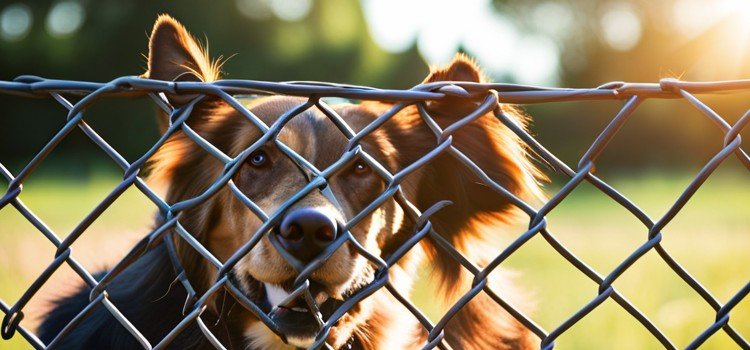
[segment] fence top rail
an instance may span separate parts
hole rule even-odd
[[[180,94],[216,94],[220,92],[232,94],[277,94],[303,96],[337,97],[366,100],[397,101],[421,101],[438,100],[448,96],[469,97],[483,95],[490,90],[498,91],[499,102],[509,103],[528,104],[555,102],[597,100],[623,100],[636,95],[648,98],[682,98],[680,91],[698,94],[714,94],[739,92],[750,89],[750,79],[700,82],[683,81],[672,78],[661,79],[658,83],[633,83],[617,81],[604,84],[594,88],[562,88],[500,83],[443,82],[421,84],[405,90],[383,89],[361,86],[308,81],[275,82],[251,80],[221,80],[213,82],[171,82],[147,79],[134,76],[128,76],[117,78],[107,83],[51,79],[34,76],[24,75],[10,81],[0,80],[0,94],[16,95],[28,97],[48,97],[52,93],[62,93],[76,95],[87,95],[96,91],[103,92],[107,95],[128,96],[162,92]]]

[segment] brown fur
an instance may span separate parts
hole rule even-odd
[[[445,153],[407,178],[402,187],[407,198],[422,211],[441,200],[450,200],[454,203],[431,218],[435,230],[469,257],[488,255],[484,240],[514,216],[515,208],[451,155]],[[515,135],[489,113],[456,131],[452,145],[468,156],[494,180],[519,197],[532,198],[540,193],[536,182],[541,176],[530,162],[525,149]],[[341,319],[331,332],[328,342],[335,347],[343,346],[353,333],[364,349],[420,348],[426,334],[419,331],[415,320],[388,292],[381,290],[365,300]],[[455,349],[526,349],[535,347],[532,334],[481,292],[452,319],[446,329],[446,341]],[[206,201],[184,213],[180,223],[223,262],[255,232],[262,222],[225,188]],[[181,25],[168,16],[159,16],[151,36],[148,79],[212,81],[220,78],[216,61],[212,61]],[[151,177],[169,183],[167,202],[175,203],[200,195],[221,173],[223,165],[178,131],[152,159]],[[411,164],[436,146],[436,137],[422,122],[416,107],[410,105],[362,141],[363,149],[394,173]],[[267,168],[256,169],[246,165],[233,178],[239,189],[270,215],[281,203],[307,183],[300,171],[271,144],[264,147],[271,163]],[[229,156],[236,156],[261,136],[260,131],[226,103],[208,96],[196,105],[186,124]],[[346,145],[346,140],[324,116],[313,108],[292,119],[278,136],[280,140],[322,170],[333,163]],[[434,266],[442,295],[448,300],[454,300],[467,289],[472,277],[432,241],[425,240],[390,270],[391,282],[405,295],[409,294],[417,268],[423,261]],[[322,208],[344,222],[360,211],[384,190],[385,184],[374,175],[354,176],[350,166],[330,179],[330,185],[343,207],[341,212],[316,190],[293,206]],[[312,278],[325,285],[330,295],[341,295],[369,282],[375,270],[346,243],[312,274]],[[373,254],[380,254],[395,238],[410,235],[415,226],[393,200],[389,200],[352,230],[352,234]],[[249,289],[247,278],[270,283],[282,283],[296,274],[265,237],[234,268]],[[177,249],[191,280],[204,292],[215,279],[215,269],[181,239],[177,237]],[[474,62],[461,54],[449,66],[433,69],[425,81],[485,81]],[[470,112],[481,102],[447,98],[442,101],[428,103],[427,109],[443,129]],[[268,96],[248,103],[248,108],[269,126],[282,114],[305,101],[298,98]],[[379,102],[365,102],[359,105],[334,106],[337,111],[356,132],[393,105]],[[259,348],[286,348],[282,342],[247,312],[244,316],[249,345]],[[490,283],[497,293],[515,303],[521,298],[507,279],[499,277]],[[527,119],[511,106],[500,106],[524,127]],[[192,96],[169,96],[171,102],[178,106],[189,102]]]

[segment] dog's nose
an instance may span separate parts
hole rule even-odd
[[[313,208],[301,208],[288,213],[281,222],[279,229],[280,240],[285,249],[296,258],[303,262],[307,262],[316,256],[334,241],[337,235],[337,225],[335,220],[321,211]]]

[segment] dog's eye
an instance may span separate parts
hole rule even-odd
[[[354,165],[354,173],[359,174],[364,174],[368,172],[369,172],[370,169],[368,165],[363,161],[357,161]]]
[[[262,151],[257,151],[250,156],[250,163],[254,166],[261,166],[266,163],[267,159],[267,155]]]

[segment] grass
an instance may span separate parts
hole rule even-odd
[[[725,172],[721,172],[710,178],[680,213],[663,231],[663,247],[723,304],[750,280],[750,179],[746,173]],[[605,276],[647,239],[647,229],[624,209],[588,184],[582,184],[548,216],[549,229],[558,240],[599,274]],[[614,286],[672,340],[677,347],[684,347],[715,319],[714,311],[653,252],[648,252],[615,281]],[[564,259],[541,237],[534,237],[500,266],[519,272],[518,283],[525,288],[536,302],[536,309],[531,315],[535,322],[549,332],[557,327],[597,295],[598,286]],[[73,246],[73,256],[88,269],[95,270],[118,260],[137,239],[147,232],[155,207],[135,189],[129,189],[83,235]],[[48,226],[62,238],[117,185],[117,177],[98,175],[82,181],[59,178],[32,178],[26,183],[21,198]],[[54,257],[55,247],[10,206],[0,209],[0,299],[12,305]],[[636,320],[610,299],[573,326],[556,340],[556,349],[660,349],[660,345]],[[687,175],[653,173],[612,179],[609,183],[635,202],[654,220],[658,220],[691,180]],[[22,323],[33,329],[43,309],[45,300],[64,293],[78,278],[68,267],[62,267],[25,308],[26,317]],[[415,291],[414,302],[435,322],[444,308],[436,303],[428,286],[422,286]],[[746,338],[750,337],[750,298],[746,298],[732,311],[730,323]],[[703,345],[708,349],[730,349],[738,347],[720,330]],[[17,335],[9,341],[0,340],[1,349],[24,349],[30,347]],[[509,228],[510,236],[523,232],[523,227]],[[498,243],[498,252],[505,246]]]

